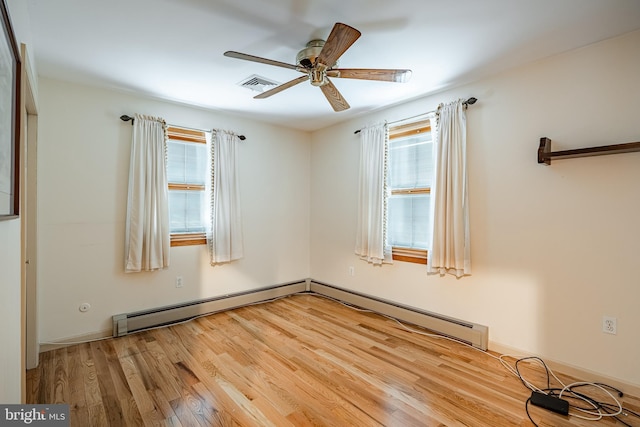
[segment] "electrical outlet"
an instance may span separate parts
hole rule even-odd
[[[183,287],[183,280],[182,276],[177,276],[176,279],[175,286],[176,288],[180,288]]]
[[[602,329],[604,333],[613,334],[613,335],[617,334],[617,319],[614,317],[607,316],[603,316],[603,318]]]
[[[349,272],[350,276],[355,276],[355,270],[353,266],[350,266],[349,268]]]

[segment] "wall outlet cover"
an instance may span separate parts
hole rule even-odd
[[[604,333],[613,334],[613,335],[617,334],[617,320],[615,317],[607,316],[603,316],[603,318],[602,329]]]

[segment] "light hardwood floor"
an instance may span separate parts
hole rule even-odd
[[[525,404],[530,392],[494,358],[464,345],[407,331],[394,321],[372,313],[357,311],[331,300],[311,295],[297,295],[275,301],[211,315],[183,324],[118,338],[67,347],[42,354],[39,368],[27,372],[27,396],[30,403],[69,403],[71,412],[71,426],[135,426],[139,425],[208,426],[532,426],[525,411]],[[594,423],[558,415],[530,405],[529,412],[539,426],[601,426],[624,425],[610,419]],[[539,364],[525,364],[527,378],[542,387],[546,384]],[[626,395],[623,404],[638,413],[640,400]],[[632,426],[640,426],[640,419],[628,416],[623,419]]]

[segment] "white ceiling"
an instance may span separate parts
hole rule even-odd
[[[640,28],[640,0],[202,0],[27,0],[32,34],[32,49],[39,75],[144,94],[212,109],[222,110],[305,130],[315,130],[369,111],[472,81],[509,68],[635,30]],[[301,75],[292,70],[224,57],[223,52],[232,50],[293,64],[297,53],[312,38],[326,38],[335,22],[343,22],[361,30],[362,36],[340,59],[340,66],[346,68],[408,68],[414,71],[409,83],[392,83],[333,78],[335,84],[352,108],[335,113],[318,88],[304,83],[262,100],[252,99],[256,93],[236,85],[243,79],[255,74],[284,83]]]

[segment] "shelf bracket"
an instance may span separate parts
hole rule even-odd
[[[635,142],[602,146],[551,152],[551,140],[546,137],[541,137],[538,152],[538,163],[543,164],[550,165],[552,159],[563,159],[604,155],[634,152],[640,152],[640,142]]]

